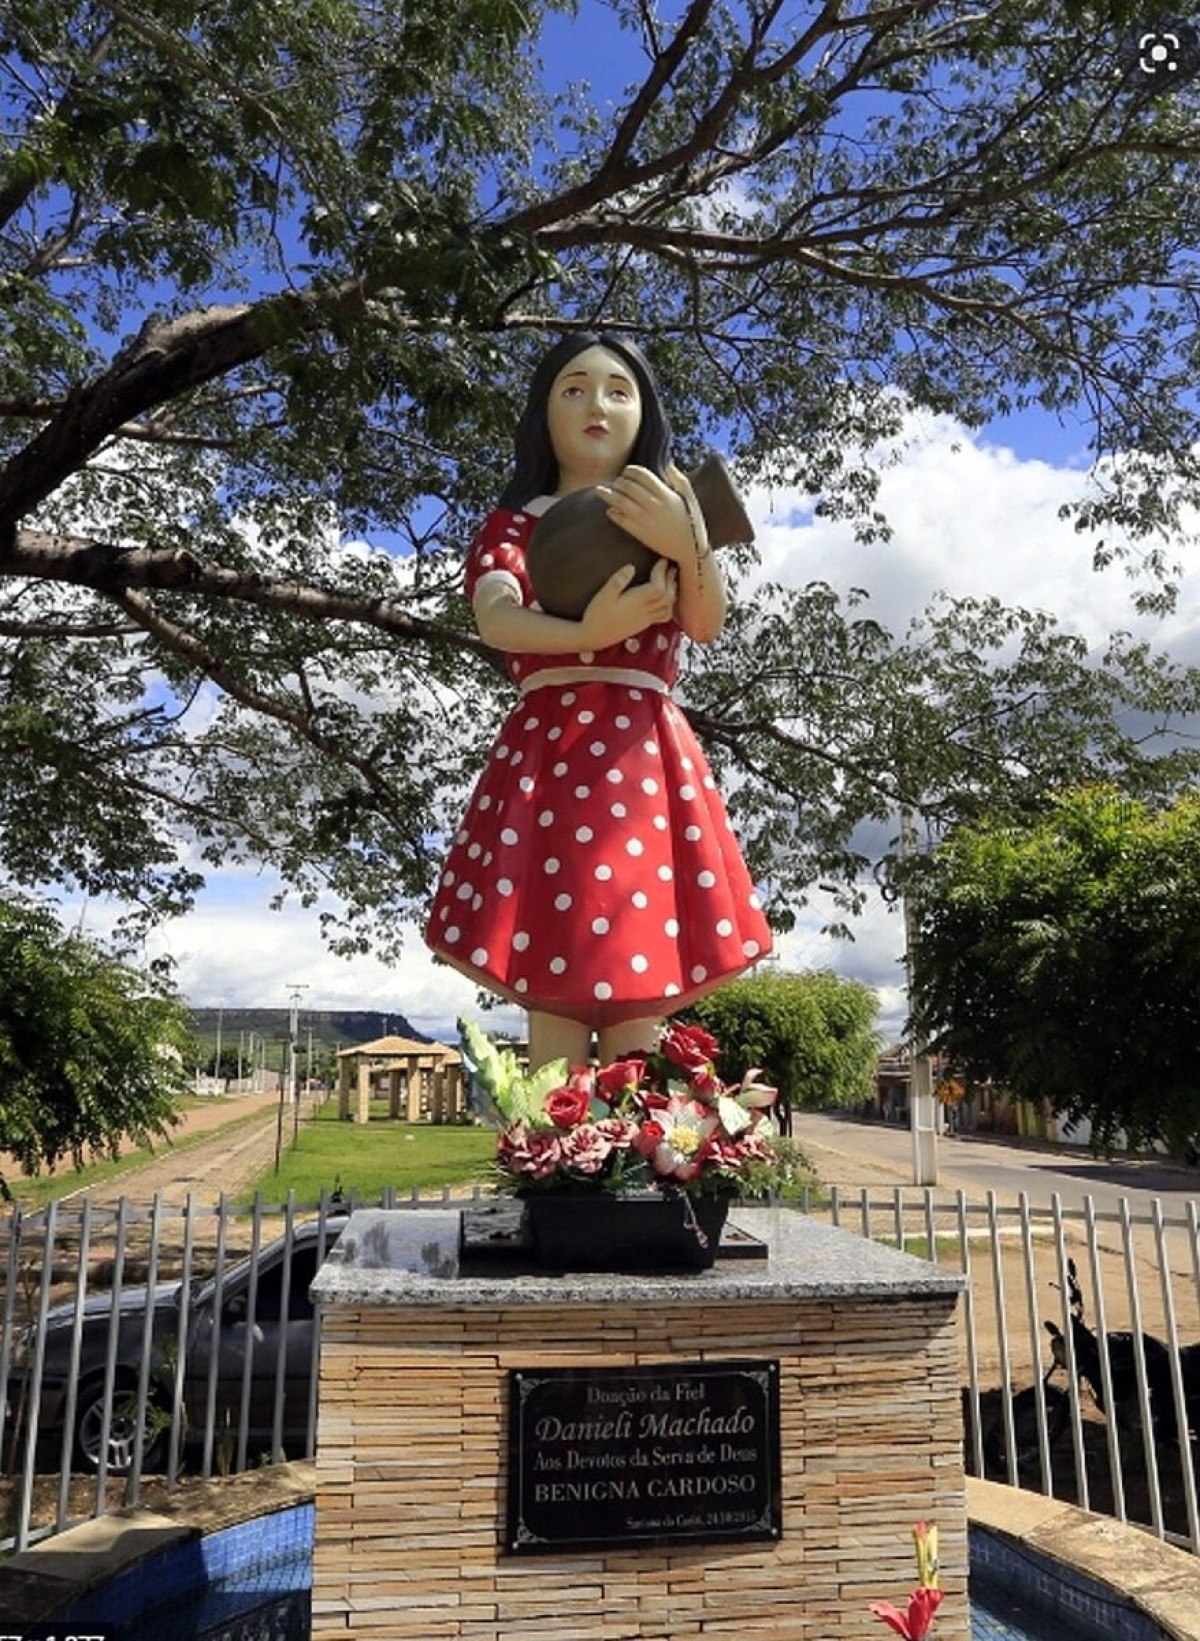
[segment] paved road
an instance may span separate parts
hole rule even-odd
[[[1149,1214],[1154,1198],[1162,1200],[1164,1212],[1181,1216],[1189,1199],[1200,1201],[1200,1171],[1163,1161],[1128,1158],[1102,1159],[1072,1148],[965,1135],[938,1140],[939,1196],[961,1189],[973,1200],[982,1200],[991,1189],[1003,1203],[1014,1203],[1025,1190],[1033,1207],[1049,1208],[1053,1192],[1059,1192],[1065,1209],[1079,1209],[1086,1194],[1093,1196],[1098,1213],[1115,1213],[1121,1197],[1129,1198],[1136,1214]],[[801,1113],[796,1122],[796,1138],[809,1151],[825,1183],[887,1188],[912,1182],[912,1139],[908,1128],[822,1113]]]

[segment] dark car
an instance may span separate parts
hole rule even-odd
[[[299,1457],[311,1449],[311,1418],[315,1408],[316,1322],[308,1291],[317,1269],[346,1223],[344,1216],[295,1224],[291,1233],[262,1247],[255,1256],[227,1266],[219,1284],[212,1276],[153,1287],[125,1286],[120,1295],[107,1440],[107,1471],[126,1474],[134,1464],[138,1430],[138,1391],[143,1359],[147,1305],[153,1306],[141,1469],[162,1469],[168,1456],[180,1357],[182,1353],[181,1445],[203,1446],[208,1465],[224,1469],[274,1451],[277,1430],[284,1454]],[[74,1462],[94,1471],[100,1467],[110,1372],[112,1296],[108,1292],[88,1298],[79,1311],[79,1343],[75,1347],[76,1305],[53,1306],[47,1317],[38,1412],[38,1449],[57,1461],[69,1419]],[[19,1342],[6,1396],[18,1430],[23,1430],[36,1354],[33,1330],[26,1330]]]

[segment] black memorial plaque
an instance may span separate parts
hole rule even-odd
[[[506,1546],[508,1553],[544,1553],[661,1543],[779,1539],[781,1532],[778,1362],[740,1360],[603,1369],[524,1369],[511,1371]]]

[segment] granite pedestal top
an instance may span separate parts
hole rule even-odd
[[[408,1306],[449,1308],[619,1303],[623,1307],[841,1298],[888,1300],[955,1296],[967,1286],[963,1275],[782,1207],[738,1207],[730,1211],[731,1225],[765,1243],[765,1259],[718,1259],[710,1270],[675,1274],[553,1273],[536,1269],[527,1258],[494,1262],[472,1255],[463,1238],[461,1209],[356,1209],[311,1287],[312,1298],[322,1309]]]

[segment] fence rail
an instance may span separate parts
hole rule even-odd
[[[267,1458],[312,1456],[315,1444],[319,1342],[308,1286],[356,1200],[236,1206],[223,1197],[215,1206],[119,1203],[115,1209],[63,1203],[0,1221],[0,1488],[0,1548],[18,1548],[141,1496],[145,1483],[173,1491],[189,1479],[238,1472]],[[1034,1211],[1024,1197],[1009,1203],[909,1188],[848,1190],[796,1206],[861,1235],[962,1270],[969,1280],[959,1315],[966,1462],[969,1472],[1077,1502],[1200,1552],[1195,1456],[1200,1425],[1200,1221],[1195,1201],[1169,1216],[1157,1201],[1140,1217],[1124,1199],[1116,1212],[1100,1212],[1088,1197],[1080,1210]],[[470,1198],[386,1192],[370,1205],[436,1207]]]

